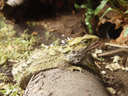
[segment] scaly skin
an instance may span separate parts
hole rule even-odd
[[[41,71],[44,71],[50,69],[56,68],[67,69],[71,67],[71,68],[75,68],[71,66],[73,65],[71,64],[76,64],[82,61],[82,60],[88,52],[89,50],[89,46],[93,43],[98,40],[98,37],[97,37],[93,35],[86,35],[82,37],[79,37],[69,40],[66,45],[56,46],[49,46],[43,45],[43,47],[42,49],[38,49],[32,53],[30,57],[27,61],[23,61],[14,66],[12,71],[14,78],[17,78],[17,82],[20,87],[24,89],[25,88],[27,83],[31,77],[32,75],[36,74]],[[78,70],[80,70],[79,67]]]

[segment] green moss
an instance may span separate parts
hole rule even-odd
[[[5,88],[6,89],[0,89],[0,95],[3,96],[22,96],[24,91],[16,85],[11,84],[7,84]]]
[[[4,66],[5,67],[8,68],[8,64],[7,64],[9,60],[12,61],[22,59],[27,59],[34,48],[34,45],[38,42],[37,37],[36,37],[31,34],[27,34],[27,30],[23,31],[25,32],[23,33],[19,36],[15,35],[19,32],[16,32],[14,29],[14,24],[8,23],[6,23],[6,19],[0,19],[1,20],[0,23],[0,66],[2,70]],[[11,84],[7,84],[6,87],[7,88],[1,89],[0,87],[0,96],[22,96],[23,92],[23,90],[22,90],[16,85]],[[5,82],[8,81],[8,76],[4,75],[2,74],[4,73],[0,73],[0,79],[1,77],[0,81],[1,80]]]
[[[26,33],[25,32],[18,37],[16,37],[16,31],[14,29],[13,24],[7,24],[3,21],[1,21],[0,24],[0,65],[1,65],[7,62],[7,60],[15,60],[19,59],[28,58],[28,57],[36,42],[37,38],[32,35],[30,35]]]

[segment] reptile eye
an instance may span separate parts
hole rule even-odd
[[[91,41],[93,40],[91,39],[85,39],[87,40],[83,40],[82,43],[86,44],[90,42]]]
[[[90,41],[87,40],[83,42],[85,43],[86,44]]]

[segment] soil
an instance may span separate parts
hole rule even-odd
[[[63,40],[68,38],[66,37],[75,37],[82,36],[87,33],[86,29],[83,27],[85,26],[83,20],[85,19],[82,16],[83,12],[79,13],[70,12],[66,13],[56,14],[58,15],[54,17],[50,17],[50,18],[39,21],[34,21],[34,25],[33,27],[31,22],[30,25],[23,23],[16,23],[15,25],[15,29],[18,33],[19,34],[20,34],[25,31],[24,30],[28,29],[27,33],[37,33],[37,34],[40,38],[39,37],[40,41],[39,39],[40,42],[38,43],[43,43],[47,45],[52,43],[54,41],[58,39]]]

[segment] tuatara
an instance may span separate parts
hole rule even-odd
[[[44,46],[40,49],[35,50],[31,55],[29,59],[26,61],[19,62],[18,64],[14,65],[13,70],[12,68],[12,73],[15,79],[16,77],[17,81],[17,82],[20,87],[24,89],[25,88],[27,83],[31,77],[33,75],[43,70],[43,71],[46,70],[54,68],[71,69],[76,67],[72,67],[72,66],[81,62],[82,60],[86,55],[92,48],[93,43],[97,41],[98,39],[98,37],[93,35],[85,35],[82,37],[77,37],[67,41],[67,44],[58,46],[50,46],[42,45]],[[80,70],[79,67],[78,70]]]

